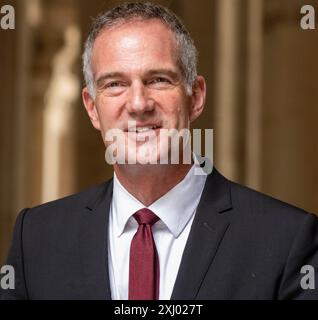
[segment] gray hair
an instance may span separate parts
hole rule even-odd
[[[162,22],[174,33],[176,40],[179,53],[178,58],[178,62],[185,81],[186,89],[188,94],[191,94],[193,85],[197,76],[197,50],[189,33],[180,19],[170,10],[162,6],[148,2],[144,3],[137,2],[135,3],[127,3],[121,4],[112,9],[111,10],[101,14],[94,20],[84,46],[84,52],[82,57],[83,61],[83,72],[86,85],[92,98],[95,98],[95,89],[93,75],[91,65],[92,50],[95,40],[103,30],[110,27],[122,25],[135,19],[142,20],[158,19]]]

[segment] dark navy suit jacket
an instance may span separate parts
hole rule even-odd
[[[171,299],[318,299],[318,219],[313,215],[247,188],[229,181],[215,169],[208,177],[184,251]],[[15,290],[1,290],[1,299],[111,299],[108,269],[107,237],[109,212],[112,196],[112,180],[90,190],[30,209],[24,209],[17,218],[13,239],[7,262],[15,267],[16,285]],[[316,271],[316,288],[305,290],[301,287],[301,278],[307,275],[300,272],[303,265],[312,265]]]

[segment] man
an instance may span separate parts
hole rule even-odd
[[[312,289],[315,273],[301,273],[303,266],[311,266],[310,271],[318,269],[318,220],[315,216],[229,181],[214,168],[209,175],[195,174],[195,169],[201,169],[194,155],[194,161],[164,164],[160,163],[161,156],[176,153],[171,143],[163,140],[159,133],[172,129],[179,131],[186,129],[203,111],[206,87],[204,77],[196,75],[196,51],[188,32],[175,15],[163,7],[147,3],[121,5],[98,17],[94,23],[86,43],[83,57],[86,86],[83,90],[83,101],[93,126],[100,131],[107,149],[112,145],[107,136],[110,131],[119,129],[123,138],[115,153],[123,147],[124,162],[114,162],[114,179],[82,193],[36,207],[23,210],[17,218],[12,246],[6,263],[15,267],[16,277],[15,290],[2,290],[2,298],[7,299],[318,299],[318,289]],[[127,163],[132,154],[136,156],[136,164]],[[183,155],[185,149],[181,147],[179,154]]]

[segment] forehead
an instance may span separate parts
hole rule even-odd
[[[95,40],[92,50],[92,65],[93,73],[96,74],[102,68],[119,66],[128,67],[164,67],[168,65],[177,67],[177,43],[174,33],[164,23],[157,19],[150,19],[152,20],[132,21],[103,30]]]

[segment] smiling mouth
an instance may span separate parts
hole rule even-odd
[[[146,126],[134,127],[128,128],[127,132],[139,133],[143,133],[158,129],[162,128],[161,127],[156,125],[149,125],[151,126]]]

